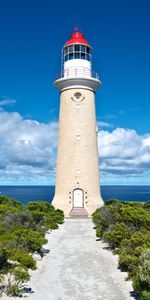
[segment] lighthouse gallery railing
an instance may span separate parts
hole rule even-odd
[[[57,74],[56,79],[67,78],[82,77],[86,77],[93,78],[99,80],[99,75],[95,72],[85,68],[83,69],[78,68],[75,68],[71,69],[67,69],[62,72],[59,74]]]

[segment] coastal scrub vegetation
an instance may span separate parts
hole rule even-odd
[[[62,211],[54,208],[51,204],[42,201],[30,202],[24,207],[21,203],[6,196],[0,196],[0,294],[5,293],[10,296],[19,296],[23,290],[23,283],[29,280],[30,276],[29,273],[29,269],[36,270],[36,262],[34,259],[34,252],[41,256],[45,255],[43,245],[47,243],[47,239],[45,238],[45,234],[48,230],[57,229],[59,224],[62,224],[64,219],[64,215]]]
[[[123,202],[116,200],[111,200],[106,202],[105,206],[96,210],[93,214],[93,220],[96,225],[96,234],[99,238],[108,243],[109,247],[113,250],[114,253],[119,255],[119,267],[124,271],[128,271],[128,279],[132,279],[133,287],[142,300],[150,300],[150,201],[146,203],[136,202]]]

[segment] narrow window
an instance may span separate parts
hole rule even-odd
[[[81,51],[84,52],[85,52],[85,46],[83,45],[81,45]]]
[[[75,52],[80,51],[80,45],[75,45]]]
[[[81,59],[85,59],[85,53],[81,52]]]
[[[91,48],[87,47],[87,53],[90,53],[90,49]]]
[[[73,59],[73,53],[69,53],[69,60],[72,59]]]
[[[73,45],[72,45],[70,46],[69,47],[69,53],[73,52]]]
[[[75,52],[75,57],[76,59],[80,58],[80,53],[78,51],[76,54]]]
[[[81,174],[80,170],[81,169],[76,169],[76,176],[80,176],[80,172]]]
[[[64,55],[68,54],[68,47],[64,49]]]

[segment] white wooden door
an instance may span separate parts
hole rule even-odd
[[[83,190],[79,189],[75,189],[73,193],[74,197],[73,198],[74,205],[72,206],[77,207],[83,207]]]

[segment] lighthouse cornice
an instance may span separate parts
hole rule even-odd
[[[57,79],[54,83],[55,86],[60,92],[69,88],[69,89],[74,88],[84,88],[89,89],[93,91],[96,91],[101,85],[101,81],[99,79],[91,77],[87,78],[83,77],[76,77],[68,78],[62,77],[64,78]]]

